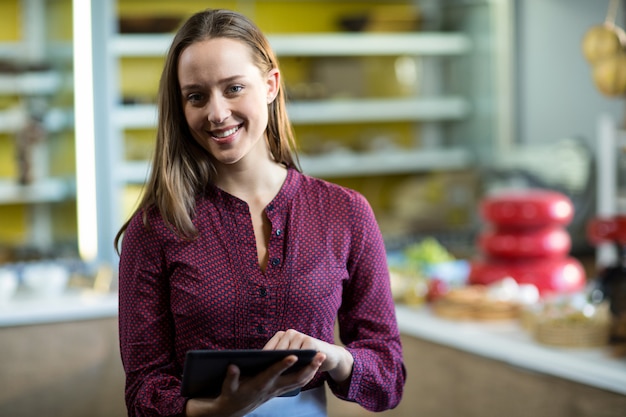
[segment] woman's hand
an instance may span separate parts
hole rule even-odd
[[[326,359],[324,353],[317,352],[311,363],[299,371],[285,375],[281,374],[297,362],[296,355],[290,355],[253,377],[241,379],[239,369],[233,365],[229,365],[220,396],[214,399],[206,398],[194,398],[187,401],[185,412],[187,417],[206,416],[224,416],[233,417],[244,416],[252,411],[270,399],[306,385],[314,376]]]
[[[295,330],[291,329],[290,330],[277,332],[266,344],[264,349],[269,350],[296,349],[312,349],[325,354],[325,359],[319,371],[327,371],[332,379],[338,383],[346,382],[351,376],[354,361],[352,355],[344,347],[328,343],[299,332]]]

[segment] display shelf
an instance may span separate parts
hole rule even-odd
[[[43,118],[43,126],[47,131],[52,133],[61,131],[67,129],[72,128],[74,123],[73,109],[69,108],[53,108],[47,110]],[[25,127],[28,121],[28,115],[22,108],[16,107],[16,108],[0,111],[0,133],[16,133]]]
[[[49,71],[29,71],[12,74],[0,74],[0,95],[50,95],[58,92],[63,83],[63,77],[59,72],[51,70]]]
[[[349,99],[305,101],[295,101],[287,103],[287,108],[290,119],[294,125],[320,123],[327,124],[412,121],[426,121],[461,120],[470,113],[470,104],[462,97],[420,97],[418,98],[388,99]],[[140,129],[156,127],[157,115],[156,105],[123,105],[116,108],[113,114],[113,119],[116,126],[121,129]]]
[[[0,306],[0,327],[18,326],[48,323],[58,323],[70,321],[97,319],[118,316],[118,298],[117,293],[105,293],[83,290],[85,291],[68,291],[63,295],[51,297],[32,296],[13,300]]]
[[[23,59],[24,53],[26,46],[25,42],[0,42],[0,55],[3,59],[13,61],[19,61]],[[56,59],[60,59],[69,62],[73,59],[72,46],[71,42],[54,41],[48,43],[46,47],[48,54]]]
[[[119,105],[114,108],[111,117],[113,124],[119,129],[142,129],[155,128],[157,124],[157,109],[156,105],[146,104],[134,104],[130,105]]]
[[[28,221],[19,226],[25,229],[26,242],[14,242],[19,245],[25,244],[46,251],[54,249],[57,232],[56,203],[65,201],[70,202],[76,198],[75,178],[62,178],[51,176],[49,169],[52,147],[48,146],[47,139],[62,142],[61,146],[66,147],[66,140],[71,141],[74,120],[72,104],[64,104],[72,94],[73,76],[71,69],[72,57],[71,41],[60,40],[62,31],[56,29],[57,19],[67,17],[71,11],[54,2],[43,0],[14,0],[17,16],[3,15],[4,22],[16,26],[16,38],[0,42],[0,55],[4,63],[0,72],[0,94],[6,103],[0,112],[0,133],[15,143],[6,146],[14,154],[16,169],[27,175],[29,170],[36,179],[32,184],[20,185],[16,174],[0,178],[0,206],[19,204],[28,215]],[[53,25],[50,19],[56,19]]]
[[[147,180],[150,169],[149,162],[145,161],[127,161],[120,165],[114,174],[118,183],[122,184],[126,183],[131,184],[143,184]]]
[[[467,149],[455,148],[439,149],[385,150],[372,153],[338,153],[319,156],[302,155],[300,159],[303,171],[308,174],[314,176],[342,177],[355,176],[364,176],[382,174],[416,173],[440,169],[447,170],[461,169],[469,166],[473,160]]]
[[[301,166],[306,174],[322,178],[359,177],[405,174],[418,174],[474,167],[489,156],[483,149],[494,149],[495,132],[500,130],[500,120],[509,121],[508,108],[497,101],[501,94],[500,83],[504,78],[481,77],[465,80],[468,74],[497,74],[510,56],[501,54],[498,48],[507,43],[508,37],[496,43],[504,24],[509,31],[513,22],[507,18],[499,26],[493,21],[502,17],[496,10],[512,11],[512,2],[507,0],[494,5],[464,7],[448,20],[438,19],[451,10],[447,7],[433,3],[429,16],[438,18],[426,31],[378,32],[323,32],[328,25],[312,25],[312,32],[298,31],[297,21],[285,26],[276,21],[275,33],[268,32],[268,39],[279,59],[286,57],[285,72],[294,86],[303,86],[303,94],[291,94],[287,103],[287,112],[299,138],[305,142],[307,129],[320,125],[319,134],[326,141],[341,142],[345,137],[346,147],[350,147],[346,131],[359,135],[359,148],[369,152],[334,152],[327,154],[300,154]],[[99,164],[103,164],[96,192],[107,206],[98,212],[98,239],[105,248],[114,237],[110,234],[123,222],[122,201],[127,185],[144,185],[149,173],[148,161],[127,160],[127,140],[135,134],[131,130],[151,130],[157,127],[158,112],[156,104],[142,101],[150,87],[154,93],[158,86],[142,86],[141,93],[122,91],[124,84],[140,78],[139,65],[154,66],[157,58],[165,58],[175,33],[122,34],[116,30],[124,0],[108,0],[94,3],[91,12],[102,24],[93,26],[94,80],[94,94],[104,99],[97,102],[95,113],[96,136],[102,136],[95,146]],[[330,84],[324,87],[324,66],[334,58],[344,58],[362,69],[361,77],[368,87],[332,97],[323,95],[325,91],[337,92]],[[261,1],[246,1],[246,11],[253,20],[277,6]],[[373,0],[362,6],[365,12],[387,4],[382,0]],[[377,140],[381,137],[390,137],[391,146],[381,149]],[[109,250],[102,258],[115,263],[118,256]],[[122,104],[138,94],[138,104]],[[335,19],[344,12],[338,9],[328,17]],[[310,95],[306,89],[314,84],[320,86]],[[331,80],[341,83],[330,68]],[[294,18],[304,21],[308,17],[300,15]],[[417,1],[407,0],[407,4],[419,5]],[[352,73],[346,72],[343,76],[350,78]],[[371,143],[364,143],[367,137],[372,139]]]
[[[457,55],[469,52],[472,47],[472,42],[467,35],[459,33],[422,33],[401,33],[396,34],[382,33],[378,34],[370,33],[304,34],[291,34],[269,35],[268,38],[276,54],[282,56],[355,56],[374,55],[383,56],[406,55]],[[112,53],[120,57],[136,57],[165,56],[174,35],[168,34],[134,34],[132,35],[116,35],[111,42]]]
[[[23,44],[19,42],[0,42],[0,55],[5,59],[13,60],[18,58],[22,56],[23,52]]]
[[[283,56],[360,56],[369,55],[373,56],[418,55],[456,55],[469,52],[472,45],[468,35],[457,33],[434,33],[420,32],[395,34],[391,33],[351,33],[333,34],[291,35],[269,36],[270,42],[278,55]]]
[[[14,180],[0,179],[0,205],[14,204],[51,203],[66,200],[75,196],[75,186],[74,181],[68,179],[50,178],[46,178],[29,185],[19,185]]]
[[[416,173],[434,170],[453,170],[466,168],[471,166],[473,159],[470,153],[464,148],[449,148],[445,149],[416,149],[408,150],[396,149],[379,151],[370,153],[338,152],[318,156],[304,155],[299,156],[303,172],[309,175],[316,176],[338,177],[361,176],[380,174]],[[146,181],[150,169],[148,161],[127,161],[116,169],[117,181],[121,183],[142,184]]]
[[[368,99],[301,101],[295,101],[288,104],[288,112],[293,124],[322,123],[326,124],[337,123],[352,123],[414,121],[460,120],[468,115],[471,109],[468,101],[460,97],[418,97],[416,98],[392,99]]]

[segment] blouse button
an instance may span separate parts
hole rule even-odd
[[[274,205],[273,204],[269,204],[267,207],[267,210],[272,211],[274,209]]]
[[[265,297],[267,294],[267,289],[265,287],[261,287],[259,290],[259,294],[261,297]]]
[[[257,331],[257,333],[261,334],[265,334],[266,332],[266,331],[262,324],[258,324],[256,329]]]
[[[278,229],[275,231],[275,235],[277,236],[280,236],[282,233],[282,229]]]
[[[270,262],[272,266],[276,266],[280,264],[280,259],[278,258],[272,258]]]

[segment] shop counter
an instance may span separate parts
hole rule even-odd
[[[118,309],[118,298],[117,293],[106,293],[87,290],[68,291],[60,295],[45,297],[28,294],[18,295],[8,302],[0,304],[0,327],[30,325],[50,323],[59,323],[63,322],[117,317]]]
[[[119,351],[117,311],[117,294],[74,290],[52,297],[44,297],[31,294],[19,294],[8,302],[0,304],[0,366],[0,416],[121,417],[126,415],[124,400],[124,376]]]
[[[407,376],[403,399],[397,408],[380,413],[371,413],[354,404],[339,400],[329,395],[329,417],[396,417],[417,416],[440,417],[460,416],[467,417],[526,417],[530,416],[571,417],[624,417],[626,408],[626,359],[611,358],[609,348],[580,349],[551,347],[539,344],[515,321],[481,322],[447,320],[433,315],[428,307],[411,307],[399,305],[397,309],[398,324],[401,332]]]
[[[440,318],[432,314],[427,307],[415,308],[404,306],[397,306],[397,317],[400,330],[404,334],[503,362],[521,368],[550,375],[626,395],[626,358],[619,359],[611,356],[609,348],[567,348],[553,347],[537,343],[516,321],[497,321],[489,322],[457,321]]]
[[[622,417],[626,406],[626,359],[611,358],[609,348],[557,348],[539,344],[515,321],[487,322],[452,321],[434,316],[427,307],[416,308],[398,305],[396,310],[403,341],[407,378],[403,400],[397,408],[377,415],[395,417],[412,415],[482,417],[549,415],[553,417]],[[50,299],[18,298],[0,307],[0,327],[3,333],[0,339],[0,353],[9,360],[4,362],[0,370],[2,386],[11,387],[0,395],[0,415],[16,415],[15,410],[30,410],[32,415],[42,415],[41,410],[64,409],[68,400],[76,405],[76,412],[62,415],[79,416],[88,408],[93,416],[124,416],[123,391],[124,377],[120,362],[117,335],[117,293],[76,292]],[[356,405],[329,396],[329,417],[361,417],[373,415]],[[33,402],[32,397],[41,398],[44,393],[47,399]],[[97,397],[97,404],[83,399]]]

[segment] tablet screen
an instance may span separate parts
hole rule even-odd
[[[284,373],[294,372],[301,369],[310,363],[316,354],[316,350],[253,350],[194,350],[187,352],[183,372],[181,391],[182,396],[191,398],[195,397],[212,398],[219,396],[228,365],[233,364],[238,366],[242,376],[253,376],[275,363],[292,354],[298,356],[298,361]],[[298,389],[283,396],[297,395]]]

